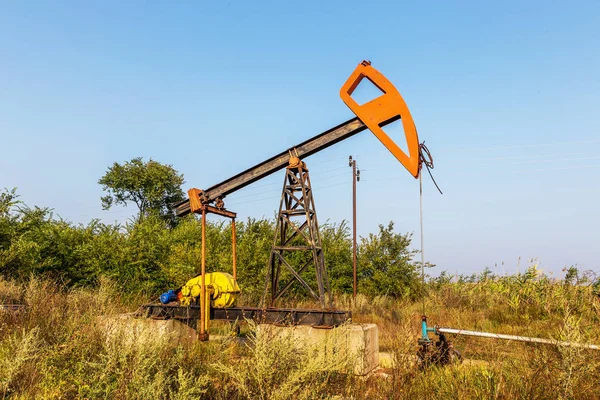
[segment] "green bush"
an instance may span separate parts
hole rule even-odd
[[[200,271],[201,237],[201,226],[194,216],[185,217],[173,225],[159,215],[149,215],[124,225],[103,224],[97,220],[77,225],[54,217],[50,209],[36,207],[30,208],[20,203],[15,190],[5,192],[0,195],[0,273],[5,277],[27,280],[31,274],[49,277],[69,287],[95,286],[102,277],[108,277],[117,283],[125,293],[141,293],[154,297],[166,289],[180,286]],[[358,249],[360,291],[371,296],[381,295],[416,298],[421,289],[418,264],[413,261],[416,252],[409,249],[412,237],[394,232],[392,221],[386,227],[381,226],[378,234],[361,238]],[[275,226],[272,220],[250,218],[236,223],[238,279],[246,302],[256,304],[262,295]],[[325,258],[333,291],[337,293],[352,293],[352,243],[348,224],[344,221],[339,224],[327,222],[320,227]],[[207,271],[232,271],[231,226],[224,221],[210,222],[206,224]],[[291,297],[302,300],[308,296],[298,283],[290,291]],[[315,272],[309,269],[305,273],[306,280],[314,286]],[[304,265],[302,255],[297,254],[297,265]]]

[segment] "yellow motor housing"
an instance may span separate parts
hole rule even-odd
[[[231,274],[223,272],[206,273],[205,283],[207,291],[209,291],[211,300],[211,307],[218,308],[234,307],[238,294],[242,292]],[[202,274],[189,280],[181,289],[182,298],[180,299],[181,305],[189,305],[192,300],[198,299],[201,293],[201,284]]]

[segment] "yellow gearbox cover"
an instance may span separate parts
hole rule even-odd
[[[241,291],[231,274],[223,272],[207,273],[205,282],[207,289],[211,291],[211,306],[215,308],[226,308],[234,306],[238,295]],[[198,298],[201,293],[201,284],[202,274],[191,279],[182,287],[181,292],[184,298],[183,300],[189,302],[190,298]]]

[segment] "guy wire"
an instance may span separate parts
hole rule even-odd
[[[422,179],[422,175],[423,174],[419,173],[420,200],[420,238],[421,244],[420,242],[421,248],[421,274],[422,286],[421,291],[423,291],[425,287],[424,264],[424,244],[423,221],[423,192]],[[425,316],[425,297],[422,293],[422,315]]]

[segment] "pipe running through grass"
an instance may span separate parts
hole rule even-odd
[[[436,328],[436,332],[461,335],[491,338],[499,339],[534,343],[549,344],[558,346],[575,347],[596,350],[600,350],[600,346],[598,345],[555,340],[551,339],[538,338],[522,336],[510,335],[464,330],[449,328]]]

